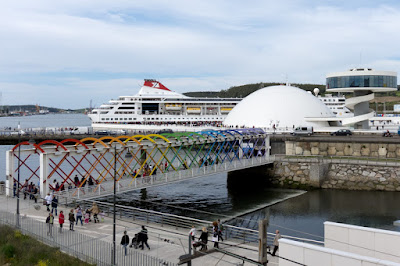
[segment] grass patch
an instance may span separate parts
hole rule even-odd
[[[31,237],[21,234],[21,232],[8,226],[0,225],[0,265],[10,264],[11,265],[38,265],[42,266],[53,265],[67,266],[72,265],[80,265],[84,266],[91,265],[76,258],[63,253],[57,248],[51,247],[44,244]]]

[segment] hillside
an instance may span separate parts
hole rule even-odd
[[[262,88],[275,85],[279,85],[282,83],[256,83],[254,84],[250,84],[238,86],[233,86],[226,90],[222,90],[218,92],[211,91],[207,92],[208,91],[196,92],[189,92],[183,94],[191,97],[208,97],[231,98],[243,98],[256,91]],[[311,92],[315,88],[319,88],[321,94],[325,94],[325,85],[317,84],[292,84],[292,85]]]

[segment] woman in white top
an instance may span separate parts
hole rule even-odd
[[[192,227],[189,233],[189,236],[191,236],[193,242],[195,240],[196,230],[195,226],[193,224]]]

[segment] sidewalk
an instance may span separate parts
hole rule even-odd
[[[166,226],[162,227],[154,224],[145,224],[116,220],[116,242],[117,246],[121,247],[120,242],[125,229],[130,239],[141,230],[141,226],[145,225],[148,230],[150,250],[146,248],[143,251],[139,250],[145,254],[174,263],[178,263],[180,256],[188,253],[188,231]],[[108,243],[112,243],[113,224],[112,217],[105,217],[104,222],[98,223],[90,223],[86,225],[75,225],[74,229],[78,232],[98,239]],[[48,214],[46,207],[40,204],[36,204],[31,200],[20,198],[20,212],[22,217],[26,216],[44,223]],[[192,261],[192,266],[199,265],[235,265],[243,262],[241,260],[215,251],[214,253],[198,258]],[[250,259],[257,261],[258,257],[258,250],[256,245],[239,245],[233,242],[225,241],[218,245],[225,250]],[[0,211],[16,212],[16,198],[9,198],[2,195],[0,198]],[[75,234],[69,228],[68,214],[70,209],[59,207],[58,212],[62,210],[64,213],[66,221],[64,225],[63,232],[67,234]],[[278,258],[269,256],[269,261],[268,265],[278,265]],[[54,231],[59,230],[58,217],[55,216]],[[132,251],[128,247],[128,256],[133,256]],[[209,241],[208,248],[213,248],[213,243]],[[234,245],[236,247],[227,247],[224,243]],[[39,205],[40,209],[36,210],[33,205]],[[246,262],[245,265],[255,265]],[[198,227],[197,238],[200,232]],[[211,240],[211,235],[208,239]],[[122,257],[122,254],[117,255]]]

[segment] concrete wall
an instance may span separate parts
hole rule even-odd
[[[344,224],[329,222],[324,222],[325,240],[325,247],[357,254],[400,263],[400,233],[391,231],[364,227]]]
[[[279,242],[279,266],[298,266],[298,263],[309,266],[360,266],[399,265],[399,264],[388,261],[376,259],[374,258],[358,255],[351,253],[318,246],[285,239],[281,239]],[[284,259],[285,258],[294,261],[294,263]]]
[[[267,172],[270,177],[272,184],[285,187],[300,187],[307,186],[338,189],[361,190],[399,191],[400,191],[400,168],[395,166],[384,166],[343,163],[305,162],[285,161],[285,159],[280,159],[280,161],[275,162],[272,168],[268,169]]]

